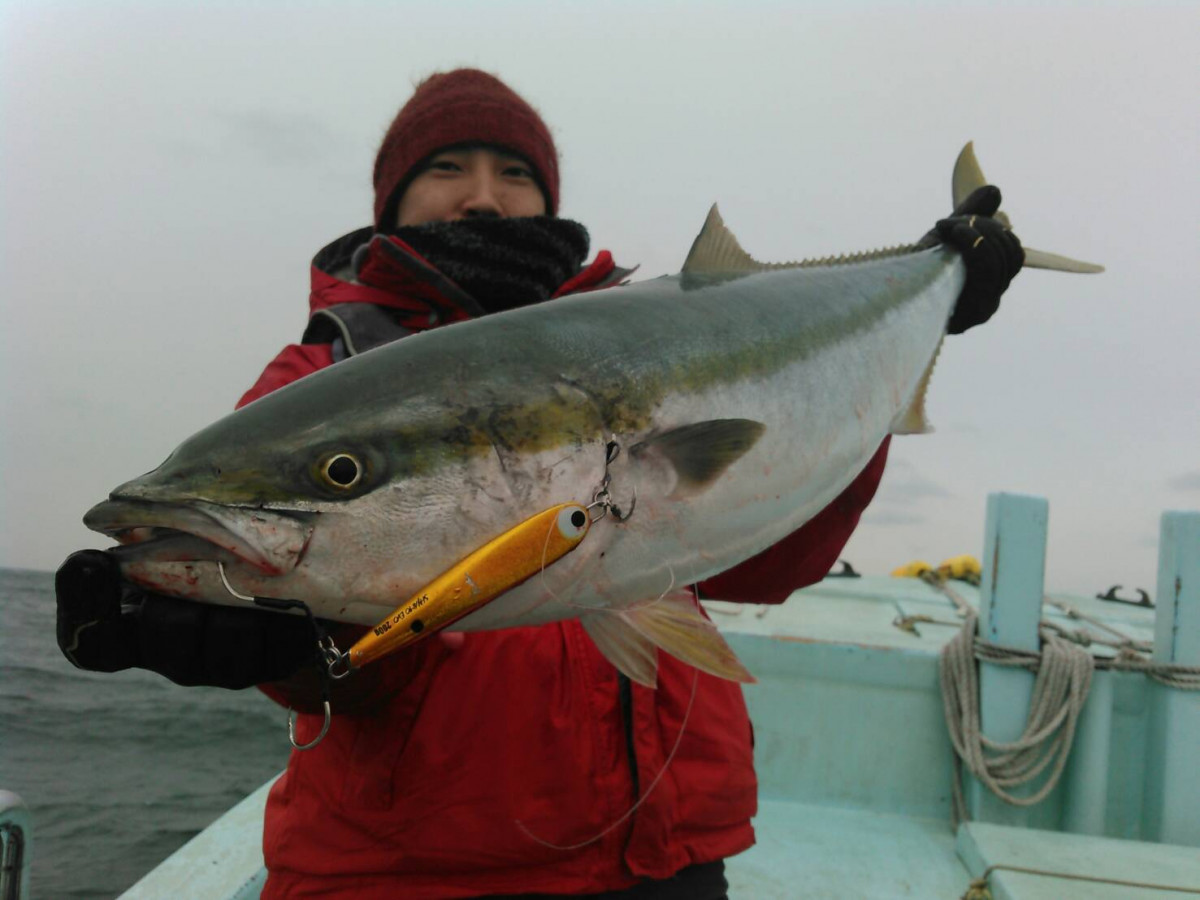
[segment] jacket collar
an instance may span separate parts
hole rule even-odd
[[[310,314],[342,303],[368,303],[400,311],[404,327],[415,331],[483,315],[484,311],[470,296],[399,238],[376,233],[371,226],[344,235],[320,250],[313,259],[311,269]],[[609,251],[601,251],[591,263],[566,282],[554,293],[556,297],[608,287],[626,279],[634,270],[616,266]]]

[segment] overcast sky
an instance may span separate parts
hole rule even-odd
[[[73,548],[105,545],[79,519],[116,484],[154,467],[186,436],[229,410],[280,347],[299,338],[307,316],[308,260],[323,243],[370,220],[372,159],[387,123],[421,76],[466,63],[496,72],[527,97],[550,123],[563,156],[563,214],[586,224],[594,241],[648,277],[676,271],[713,200],[748,251],[767,261],[909,242],[948,211],[950,166],[961,144],[973,138],[985,173],[1002,188],[1016,231],[1028,245],[1106,264],[1104,276],[1022,272],[991,324],[947,341],[929,399],[937,434],[897,439],[881,491],[846,553],[861,570],[878,574],[909,560],[980,552],[986,493],[1002,489],[1047,496],[1051,505],[1047,586],[1088,594],[1116,583],[1153,589],[1160,511],[1200,507],[1200,265],[1198,261],[1200,14],[1196,4],[988,4],[628,3],[70,3],[0,2],[0,247],[4,278],[0,358],[0,566],[52,569]]]

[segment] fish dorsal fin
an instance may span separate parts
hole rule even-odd
[[[779,263],[767,263],[756,260],[747,253],[724,223],[715,203],[694,243],[682,268],[682,274],[738,275],[777,270],[843,265],[908,254],[917,249],[916,245],[908,244],[894,247]]]
[[[684,589],[678,589],[642,607],[623,610],[617,615],[633,629],[661,649],[698,669],[714,676],[745,683],[754,683],[755,679],[737,657],[713,623],[702,614],[692,593]]]
[[[600,652],[622,673],[634,682],[650,688],[655,688],[657,684],[657,650],[654,644],[634,628],[618,614],[609,609],[582,617],[582,624]]]
[[[632,447],[630,452],[634,459],[649,454],[656,454],[667,461],[676,474],[677,480],[673,496],[688,496],[703,491],[717,480],[727,468],[744,455],[756,444],[766,428],[762,422],[746,419],[713,419],[681,426],[650,437]]]
[[[934,430],[927,417],[925,407],[926,397],[935,365],[944,341],[944,337],[939,342],[930,361],[917,384],[913,397],[908,406],[897,419],[890,430],[892,434],[919,434],[928,433]]]
[[[682,269],[684,273],[724,274],[758,272],[771,268],[770,264],[763,264],[753,259],[740,245],[736,238],[724,223],[716,204],[714,202],[700,232],[693,243]]]

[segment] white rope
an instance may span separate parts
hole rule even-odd
[[[1041,655],[976,642],[977,616],[971,612],[957,635],[942,649],[939,669],[947,727],[955,750],[954,819],[960,822],[966,813],[960,784],[962,764],[995,795],[1014,806],[1031,806],[1040,802],[1055,788],[1065,766],[1072,744],[1078,719],[1090,687],[1093,666],[1092,657],[1086,650],[1049,632],[1045,634]],[[1001,665],[1034,668],[1037,672],[1027,722],[1021,737],[1011,742],[994,741],[982,734],[980,719],[977,658]],[[1040,787],[1027,796],[1017,795],[1015,789],[1036,779],[1053,764]]]

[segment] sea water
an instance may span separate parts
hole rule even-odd
[[[20,793],[33,817],[31,894],[41,898],[112,898],[285,765],[289,750],[285,712],[258,692],[182,687],[140,669],[106,675],[77,670],[62,656],[56,644],[53,578],[49,573],[0,569],[0,788]]]

